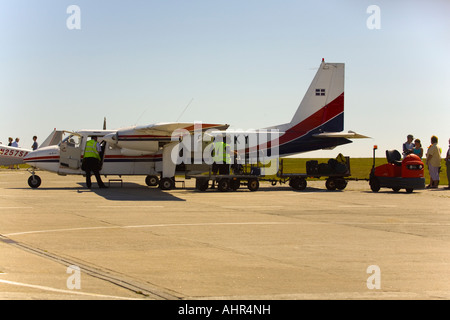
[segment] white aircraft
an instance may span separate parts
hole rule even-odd
[[[30,165],[31,176],[28,181],[31,188],[40,187],[41,180],[35,173],[35,168],[63,175],[84,175],[81,166],[85,146],[90,137],[96,136],[103,147],[101,175],[108,176],[113,175],[145,175],[148,186],[158,186],[164,190],[173,189],[176,165],[170,156],[179,144],[182,134],[173,134],[181,129],[185,133],[193,134],[199,128],[197,123],[173,123],[161,123],[144,126],[137,126],[112,130],[96,130],[84,130],[76,132],[60,131],[54,130],[42,145],[35,151],[0,145],[0,165],[25,163]],[[279,156],[283,156],[321,149],[329,149],[352,142],[348,139],[368,138],[351,131],[347,133],[342,132],[344,125],[344,71],[345,67],[343,63],[327,63],[323,60],[309,88],[290,122],[262,129],[263,131],[276,130],[280,133],[277,140]],[[227,132],[228,124],[201,124],[201,131]]]

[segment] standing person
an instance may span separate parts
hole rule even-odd
[[[33,136],[33,141],[34,141],[31,147],[33,151],[37,149],[38,149],[37,136]]]
[[[219,174],[222,174],[226,175],[230,174],[230,168],[231,160],[230,151],[230,147],[226,142],[220,141],[221,140],[217,141],[215,139],[214,146],[214,156],[213,171],[217,172],[218,170]]]
[[[103,182],[101,178],[99,173],[101,162],[100,151],[101,153],[101,147],[97,140],[97,136],[92,136],[91,140],[87,141],[83,158],[83,169],[86,173],[86,186],[90,189],[92,185],[91,180],[91,171],[93,172],[96,178],[99,188],[107,188]]]
[[[403,157],[405,157],[410,154],[413,153],[414,146],[413,140],[414,138],[412,134],[410,134],[407,136],[407,140],[404,144],[403,142]]]
[[[446,189],[450,189],[450,138],[449,141],[449,148],[447,152],[446,159],[445,157],[446,163],[447,175],[448,183],[448,187],[444,188]]]
[[[20,139],[18,138],[16,138],[14,142],[11,143],[11,146],[14,147],[19,148],[19,143]]]
[[[15,141],[14,140],[11,144],[11,147],[19,148],[19,143],[20,139],[18,138],[16,138]],[[10,165],[10,169],[14,169],[15,165],[12,165],[12,168]],[[16,169],[19,169],[19,166],[18,163]]]
[[[430,184],[426,188],[438,188],[439,182],[439,174],[441,163],[441,149],[438,145],[438,138],[435,136],[431,136],[431,144],[428,149],[426,157],[426,161],[428,165],[430,176]]]
[[[416,139],[414,140],[415,146],[413,150],[413,153],[421,158],[423,157],[423,150],[420,139]]]
[[[8,146],[11,147],[13,142],[13,138],[11,137],[8,138],[9,143],[8,141]],[[14,166],[13,165],[9,165],[8,169],[14,169]]]

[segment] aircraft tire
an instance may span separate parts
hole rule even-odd
[[[145,180],[146,184],[149,186],[158,186],[159,182],[159,178],[156,176],[152,175],[148,175]]]
[[[34,189],[38,188],[41,184],[41,182],[42,182],[40,177],[36,175],[33,175],[29,177],[28,182],[29,186]]]
[[[159,186],[161,190],[170,190],[174,188],[175,187],[175,183],[173,179],[174,178],[169,178],[165,177],[167,178],[162,178],[160,181]]]

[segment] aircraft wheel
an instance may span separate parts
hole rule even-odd
[[[247,186],[250,191],[257,191],[259,188],[259,183],[258,179],[250,179],[249,181],[248,179],[248,184]]]
[[[227,191],[230,189],[230,180],[225,178],[221,179],[220,179],[218,183],[218,190],[222,192]]]
[[[41,181],[42,182],[40,177],[36,175],[33,175],[29,177],[28,182],[29,186],[34,189],[39,187],[41,185]]]
[[[327,190],[332,191],[336,190],[337,188],[337,187],[335,179],[329,178],[326,181],[326,186]]]
[[[159,184],[159,186],[161,189],[162,190],[170,190],[174,188],[175,187],[175,183],[173,179],[174,178],[169,178],[165,177],[167,178],[162,178]]]
[[[149,175],[148,175],[145,180],[146,184],[149,186],[158,186],[159,182],[159,178],[157,176]]]

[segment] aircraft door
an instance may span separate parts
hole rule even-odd
[[[80,168],[81,164],[81,146],[82,138],[80,135],[72,134],[62,141],[60,145],[60,166],[66,168],[74,169],[75,170]]]

